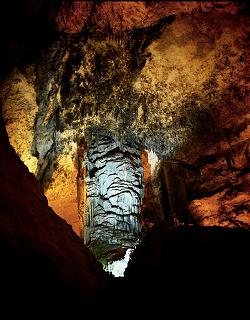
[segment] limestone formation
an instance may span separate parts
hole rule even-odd
[[[9,138],[11,144],[15,149],[20,158],[33,174],[36,172],[37,162],[37,158],[32,153],[32,148],[34,129],[34,124],[38,109],[36,101],[36,94],[31,79],[27,79],[24,74],[23,74],[16,67],[2,85],[1,96],[2,111],[5,121],[5,123]]]
[[[193,224],[249,227],[249,105],[249,15],[244,10],[244,4],[228,2],[218,4],[213,2],[172,3],[164,2],[78,2],[58,3],[58,11],[54,11],[48,18],[57,30],[54,38],[30,59],[30,53],[24,61],[20,52],[16,53],[18,64],[1,82],[1,100],[10,141],[22,159],[39,180],[45,191],[49,203],[59,215],[66,219],[90,246],[102,239],[96,248],[108,252],[108,247],[119,243],[122,252],[137,240],[141,229],[148,230],[163,219],[171,225]],[[158,160],[154,172],[150,170],[147,157],[153,153]],[[97,132],[106,132],[97,138]]]
[[[81,239],[73,232],[72,227],[54,213],[50,207],[40,185],[9,144],[2,117],[0,115],[0,134],[1,138],[0,151],[0,224],[1,270],[0,275],[2,296],[1,301],[1,312],[7,314],[11,317],[18,314],[29,319],[34,318],[34,309],[39,310],[40,314],[71,315],[79,312],[79,305],[87,308],[107,286],[107,278],[100,264],[84,245]]]
[[[103,248],[107,243],[113,251],[117,247],[124,251],[125,248],[132,248],[137,244],[140,230],[139,220],[139,216],[143,195],[143,172],[140,159],[140,151],[137,145],[131,146],[118,143],[105,136],[97,137],[90,142],[85,162],[88,171],[87,180],[87,188],[88,206],[85,213],[84,234],[84,241],[92,246],[97,256],[109,257],[109,246],[103,250],[99,249],[98,245]]]

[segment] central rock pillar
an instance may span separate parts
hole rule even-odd
[[[87,206],[84,218],[84,238],[85,242],[100,261],[104,263],[122,258],[128,248],[134,247],[138,242],[140,230],[139,215],[143,194],[143,169],[141,165],[140,152],[137,144],[122,144],[113,140],[111,137],[94,137],[89,145],[85,164],[88,170],[86,181],[87,185]]]

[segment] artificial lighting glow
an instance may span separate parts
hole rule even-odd
[[[105,271],[107,271],[111,273],[116,277],[123,277],[124,275],[124,273],[130,259],[130,256],[134,249],[135,248],[128,248],[126,252],[124,258],[119,260],[108,263],[108,265],[105,269]]]

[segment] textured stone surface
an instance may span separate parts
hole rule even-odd
[[[80,222],[78,214],[77,186],[77,176],[78,172],[75,163],[75,153],[59,155],[57,158],[57,168],[53,173],[50,179],[50,184],[45,193],[46,196],[49,202],[49,204],[56,213],[63,218],[70,224],[71,224],[75,232],[80,236]]]
[[[240,7],[244,7],[244,4],[239,5],[229,1],[220,2],[219,4],[209,1],[204,1],[200,2],[196,1],[188,2],[154,1],[145,2],[141,1],[104,1],[99,4],[92,1],[72,1],[71,3],[63,2],[60,7],[56,20],[58,30],[69,33],[77,33],[82,31],[85,25],[89,22],[91,22],[97,25],[98,29],[110,35],[120,34],[125,31],[135,28],[147,27],[153,24],[158,20],[166,16],[186,13],[209,12],[220,12],[233,14],[237,13]]]
[[[247,33],[248,18],[242,14],[237,18],[230,15],[203,14],[202,16],[195,14],[193,15],[179,16],[166,30],[159,39],[153,42],[148,49],[152,54],[139,76],[135,84],[143,92],[155,93],[157,100],[152,99],[152,104],[147,108],[148,114],[147,125],[152,125],[155,118],[155,150],[174,158],[164,165],[162,189],[158,194],[158,198],[162,199],[164,214],[171,223],[201,223],[205,225],[220,225],[249,227],[249,207],[246,201],[249,197],[249,183],[245,181],[244,175],[249,169],[249,86],[247,77],[249,63],[249,59],[242,41],[248,46]],[[223,202],[217,199],[227,192],[237,193],[237,185],[242,185],[236,205],[232,205],[230,209]],[[215,195],[209,201],[208,195]],[[149,134],[145,134],[145,139],[149,138]],[[223,190],[223,194],[214,194]],[[153,146],[154,138],[150,138]],[[205,30],[211,30],[206,35]],[[206,201],[201,200],[206,196]],[[237,209],[243,207],[241,211]]]
[[[165,212],[169,212],[177,218],[178,223],[183,223],[188,222],[203,225],[218,225],[232,227],[239,226],[245,228],[250,228],[250,212],[249,204],[250,192],[249,169],[249,125],[247,125],[248,117],[243,120],[244,125],[239,125],[237,135],[231,130],[231,139],[226,138],[226,136],[218,137],[217,141],[209,141],[209,137],[197,141],[193,140],[193,149],[186,148],[177,155],[177,160],[172,160],[164,163],[162,173],[164,177],[162,192],[165,197]]]
[[[245,228],[250,228],[250,186],[249,173],[239,177],[235,177],[234,182],[227,185],[227,180],[220,179],[224,182],[222,189],[224,191],[217,192],[211,196],[205,197],[191,201],[189,205],[190,214],[192,215],[197,223],[201,225],[217,225],[233,227],[239,226]]]
[[[246,230],[215,227],[180,227],[170,230],[166,224],[162,223],[149,233],[145,240],[134,251],[125,273],[125,279],[128,283],[124,296],[128,295],[133,299],[139,299],[140,314],[160,318],[164,312],[172,312],[177,316],[183,317],[183,310],[180,306],[185,307],[185,315],[192,317],[196,314],[199,318],[203,312],[214,314],[218,312],[229,314],[234,310],[237,314],[247,312],[248,308],[248,298],[244,291],[250,284],[248,272],[250,266],[249,257],[250,232]],[[116,291],[114,299],[118,302],[121,297]],[[225,308],[234,296],[230,309]],[[195,303],[199,304],[199,309],[190,306]],[[192,293],[189,292],[192,287]]]
[[[142,203],[140,216],[140,220],[142,228],[142,233],[146,233],[156,225],[160,221],[164,220],[162,204],[161,192],[160,188],[159,175],[160,162],[158,158],[154,152],[146,150],[143,150],[141,154],[141,160],[143,168],[144,174],[144,197]]]
[[[100,190],[92,190],[94,185],[86,183],[86,168],[83,164],[88,151],[88,132],[105,129],[111,138],[123,145],[135,141],[139,142],[138,150],[150,150],[156,154],[160,162],[158,175],[149,177],[149,166],[145,165],[145,185],[142,215],[150,215],[146,208],[157,207],[160,214],[148,219],[148,229],[163,215],[170,224],[207,223],[202,217],[217,214],[215,222],[224,225],[231,223],[220,222],[221,209],[234,219],[233,225],[238,224],[238,220],[244,221],[244,228],[248,223],[248,204],[244,204],[249,192],[245,175],[249,169],[249,36],[249,16],[242,11],[242,5],[229,2],[183,3],[152,2],[148,4],[141,2],[104,2],[97,4],[86,2],[73,2],[68,8],[64,2],[56,19],[59,30],[66,31],[29,63],[22,65],[22,72],[36,96],[35,108],[39,108],[35,120],[31,155],[37,158],[36,175],[45,190],[51,205],[82,234],[84,227],[82,216],[89,204],[87,198],[88,192],[99,194]],[[231,207],[219,199],[229,192],[234,192],[235,187],[238,194]],[[241,199],[243,205],[240,216],[237,212]],[[7,99],[3,98],[4,109],[9,109]],[[10,140],[17,140],[14,132],[10,131]],[[23,117],[17,113],[15,123]],[[2,92],[9,91],[7,83]],[[215,201],[219,207],[214,207]]]
[[[56,150],[56,120],[53,114],[53,110],[54,106],[49,106],[49,110],[45,109],[48,117],[48,124],[41,123],[40,118],[45,115],[42,113],[38,115],[38,106],[36,100],[36,94],[34,86],[34,80],[35,76],[31,69],[26,75],[21,73],[18,69],[15,69],[7,80],[2,83],[1,96],[1,100],[3,107],[3,114],[10,142],[23,162],[24,162],[31,172],[35,173],[40,181],[46,180],[46,176],[53,166],[53,162],[56,157],[56,170],[50,175],[50,187],[46,193],[50,205],[61,217],[66,218],[68,223],[72,225],[76,233],[79,234],[79,223],[76,184],[76,179],[77,171],[75,167],[75,158],[76,144],[72,143],[66,147],[62,157]],[[39,128],[34,136],[33,128]],[[70,151],[73,147],[73,152]],[[46,95],[47,91],[43,94]]]
[[[89,141],[89,145],[87,155],[85,161],[88,172],[86,181],[88,194],[87,198],[88,204],[85,214],[84,233],[84,240],[93,250],[98,258],[112,259],[112,251],[117,248],[122,251],[135,246],[138,242],[140,229],[139,220],[139,216],[143,195],[143,170],[141,166],[140,156],[140,152],[137,145],[131,145],[121,144],[107,137],[98,135]]]
[[[69,319],[74,311],[95,314],[100,312],[102,317],[123,314],[131,318],[131,308],[124,308],[125,303],[135,306],[139,318],[153,312],[152,318],[173,312],[177,318],[179,309],[192,316],[197,312],[202,317],[200,310],[218,315],[218,306],[224,317],[227,310],[237,309],[237,316],[248,307],[249,274],[249,231],[249,213],[249,12],[242,10],[245,4],[232,2],[74,2],[22,0],[1,3],[0,17],[1,43],[0,75],[1,83],[1,103],[10,140],[23,160],[35,174],[46,192],[50,205],[83,236],[84,230],[93,241],[105,235],[104,245],[93,249],[101,259],[118,260],[138,237],[138,221],[149,236],[136,252],[125,281],[115,282],[110,291],[101,291],[107,286],[106,277],[100,266],[68,225],[51,211],[38,184],[7,144],[1,130],[0,159],[0,193],[1,311],[6,308],[9,316],[13,311],[27,319],[27,307],[51,315],[51,306],[59,318],[69,312]],[[89,133],[105,129],[110,139],[105,150],[100,150],[104,160],[99,162],[91,152],[98,149],[94,142],[91,148]],[[116,235],[116,230],[109,231],[118,222],[117,213],[123,210],[125,220],[131,217],[130,224],[121,223],[119,233],[108,241],[119,245],[110,250],[105,242],[109,234]],[[127,204],[135,203],[135,197],[143,200],[137,221],[137,205],[128,210]],[[125,200],[119,203],[116,184],[119,179]],[[169,226],[199,224],[204,227],[182,227],[169,231]],[[134,229],[130,237],[120,238],[125,229]],[[151,154],[156,154],[159,161],[154,171]],[[113,211],[101,214],[102,206]],[[108,171],[119,177],[113,181]],[[107,232],[103,228],[107,220],[109,228]],[[205,227],[217,224],[225,228]],[[143,181],[141,164],[144,169]]]
[[[37,158],[32,155],[33,129],[34,129],[35,118],[38,111],[38,107],[36,101],[36,93],[29,79],[16,68],[2,84],[0,88],[1,103],[3,107],[3,114],[7,131],[11,145],[15,148],[15,150],[21,159],[31,172],[36,173]]]
[[[73,225],[75,231],[79,233],[79,213],[83,216],[84,201],[79,205],[76,201],[77,190],[76,177],[81,175],[78,170],[77,163],[77,151],[81,138],[85,136],[87,129],[96,126],[108,128],[118,139],[126,132],[125,136],[131,136],[129,127],[136,114],[136,100],[139,96],[131,91],[131,82],[137,71],[130,71],[134,57],[130,47],[124,45],[120,47],[118,43],[112,40],[86,40],[82,35],[77,40],[68,38],[67,41],[57,42],[41,55],[41,59],[33,70],[25,70],[26,74],[30,76],[37,95],[38,112],[35,119],[32,152],[38,159],[36,175],[44,188],[50,204],[56,211],[60,215]],[[82,193],[78,185],[78,194]],[[118,58],[113,61],[114,56]],[[136,64],[134,68],[139,68]]]
[[[31,305],[38,311],[41,307],[40,314],[56,313],[57,315],[69,313],[73,314],[75,310],[79,311],[79,305],[86,306],[107,286],[107,279],[101,265],[83,244],[82,240],[73,232],[72,227],[54,213],[48,204],[39,184],[34,176],[20,160],[14,150],[9,144],[1,116],[0,121],[0,134],[1,138],[0,151],[0,209],[0,237],[1,259],[0,271],[2,296],[1,298],[2,312],[7,311],[10,316],[17,311],[19,315],[34,317],[34,310]]]
[[[186,199],[188,203],[189,212],[196,222],[202,225],[218,225],[234,227],[239,226],[249,229],[250,223],[250,211],[249,204],[250,192],[249,169],[249,116],[247,113],[245,117],[236,116],[234,122],[230,121],[233,128],[225,130],[223,136],[218,136],[217,141],[209,141],[209,138],[193,142],[193,150],[184,149],[179,155],[179,159],[186,160],[186,169],[182,168],[183,173],[182,177],[186,187]],[[245,113],[250,112],[246,104]]]
[[[237,16],[222,14],[206,14],[201,14],[177,16],[175,21],[162,33],[159,40],[154,41],[147,49],[147,53],[151,53],[151,56],[137,78],[134,86],[146,99],[147,105],[142,108],[142,116],[138,124],[139,134],[145,142],[152,146],[155,151],[162,155],[174,157],[178,150],[186,146],[190,149],[194,137],[207,135],[215,137],[215,131],[230,127],[230,123],[241,122],[249,110],[249,102],[247,81],[248,65],[248,58],[245,54],[244,44],[248,45],[247,35],[249,31],[247,24],[248,20],[246,16]],[[142,119],[147,123],[146,130]]]

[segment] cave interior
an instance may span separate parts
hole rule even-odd
[[[139,315],[180,313],[183,305],[187,313],[194,314],[199,308],[205,312],[221,309],[225,313],[230,310],[244,311],[249,299],[250,193],[250,125],[249,70],[250,29],[249,6],[248,2],[216,1],[147,1],[54,1],[16,0],[2,3],[0,13],[1,46],[0,73],[0,186],[0,204],[1,292],[1,308],[9,313],[33,317],[36,310],[71,316],[80,310],[111,318],[117,312],[107,311],[107,305],[129,317],[129,312],[119,305],[132,303]]]

